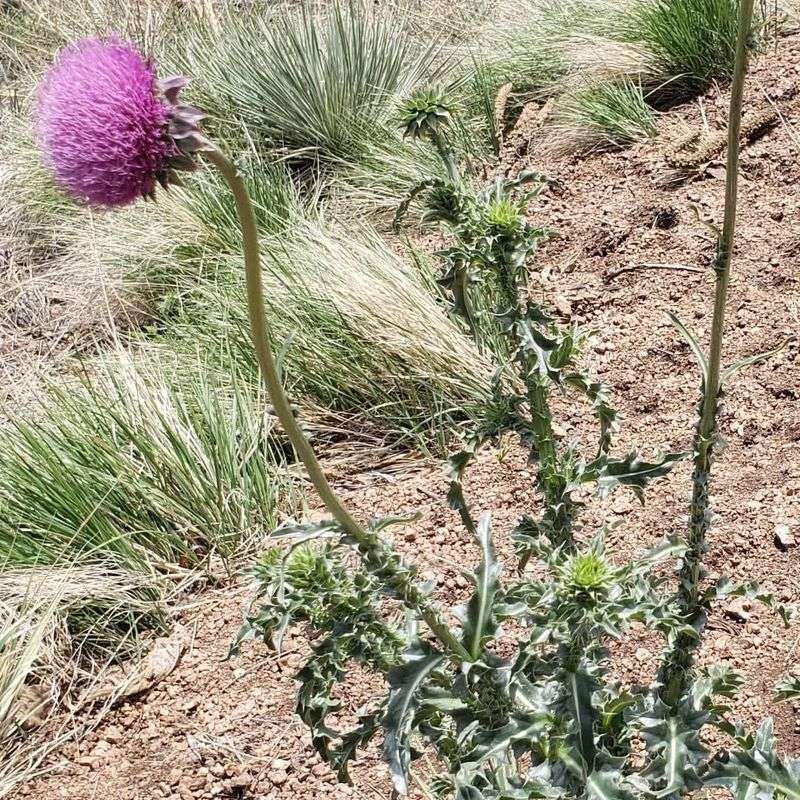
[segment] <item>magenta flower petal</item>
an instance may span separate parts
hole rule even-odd
[[[77,200],[99,207],[114,207],[128,204],[141,197],[153,197],[157,181],[161,181],[178,149],[168,132],[171,115],[170,105],[159,91],[153,66],[131,45],[116,38],[83,40],[63,50],[39,87],[36,125],[40,144],[59,184]]]

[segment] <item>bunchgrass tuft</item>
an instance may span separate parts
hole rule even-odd
[[[231,14],[225,20],[224,30],[199,26],[181,42],[181,50],[173,59],[180,69],[197,77],[196,102],[218,119],[243,122],[251,135],[296,160],[330,162],[357,160],[371,143],[397,137],[390,123],[396,104],[435,69],[436,46],[421,44],[407,33],[402,20],[356,4],[335,4],[323,13],[283,9],[271,15],[257,12],[238,20]]]
[[[738,4],[737,0],[640,0],[632,5],[620,22],[624,36],[633,41],[645,43],[653,55],[655,76],[662,86],[662,92],[666,97],[696,94],[703,91],[714,80],[728,81],[732,75],[736,47]]]
[[[111,563],[98,562],[65,566],[12,567],[3,564],[0,585],[0,798],[42,771],[46,756],[76,734],[78,726],[71,715],[61,713],[61,698],[90,694],[103,677],[106,667],[141,651],[137,636],[140,626],[160,626],[164,619],[161,612],[166,585],[147,574],[125,570]],[[45,724],[46,736],[35,736],[35,731]]]
[[[52,385],[39,414],[34,420],[15,418],[0,433],[0,562],[12,566],[109,561],[122,568],[149,572],[201,565],[213,556],[227,557],[269,533],[291,496],[281,471],[279,454],[271,435],[272,423],[265,411],[262,397],[230,385],[221,385],[198,364],[141,360],[138,364],[120,352],[77,386]]]
[[[351,417],[354,425],[365,424],[383,430],[387,439],[423,447],[441,430],[477,413],[486,396],[489,374],[484,361],[432,296],[436,292],[434,276],[398,257],[378,235],[363,227],[358,234],[320,222],[306,222],[295,225],[288,235],[265,241],[264,278],[266,303],[282,354],[283,369],[294,396],[302,404]],[[247,320],[239,257],[231,255],[218,263],[214,278],[196,283],[186,317],[173,323],[170,334],[174,347],[200,346],[224,370],[227,359],[237,359],[236,369],[256,376]]]
[[[655,115],[645,98],[641,85],[630,81],[600,82],[578,88],[566,93],[558,100],[550,127],[550,144],[560,150],[589,150],[612,149],[623,147],[656,134]]]
[[[34,264],[48,260],[62,248],[56,230],[61,222],[65,227],[79,213],[74,203],[58,190],[49,172],[43,165],[31,130],[25,115],[13,113],[3,116],[0,111],[0,189],[3,199],[0,209],[0,250],[11,254],[17,261]]]

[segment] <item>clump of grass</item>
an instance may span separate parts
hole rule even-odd
[[[73,720],[67,715],[59,722],[51,722],[64,697],[91,690],[107,665],[138,650],[137,631],[140,623],[152,623],[155,616],[160,620],[160,600],[165,593],[151,576],[99,562],[94,564],[59,567],[46,566],[14,568],[4,565],[0,585],[0,798],[4,796],[39,772],[47,755],[68,740],[76,732]],[[20,731],[33,731],[47,722],[47,736],[20,736]],[[119,623],[124,617],[127,623],[124,630]]]
[[[463,90],[468,99],[467,104],[474,118],[480,120],[483,129],[494,142],[499,141],[496,101],[500,88],[506,86],[503,116],[512,120],[525,103],[556,97],[571,89],[576,81],[594,82],[631,79],[647,73],[650,57],[646,48],[637,43],[623,41],[615,33],[616,19],[625,13],[625,8],[602,0],[555,0],[543,3],[533,0],[511,0],[504,4],[478,46],[469,77],[463,82]]]
[[[248,132],[297,160],[333,162],[357,160],[371,143],[396,137],[389,124],[396,103],[434,69],[435,47],[422,45],[410,36],[400,19],[357,5],[346,6],[336,3],[323,14],[285,9],[273,15],[255,13],[238,20],[231,12],[225,19],[223,31],[200,26],[181,42],[181,51],[173,55],[174,62],[183,70],[198,77],[204,88],[196,91],[195,102],[221,120],[245,122]]]
[[[62,248],[56,231],[59,220],[65,228],[79,212],[75,204],[58,191],[47,169],[43,166],[26,115],[11,113],[4,116],[0,110],[0,189],[4,200],[0,206],[0,249],[12,253],[17,260],[36,263],[49,259]]]
[[[204,16],[202,4],[187,4],[178,0],[140,0],[122,3],[117,0],[82,0],[78,6],[73,0],[25,0],[3,15],[3,2],[0,2],[0,60],[6,61],[14,75],[35,74],[50,61],[54,52],[66,44],[87,36],[114,33],[136,42],[149,53],[160,53],[168,42],[178,38],[178,34],[202,21]]]
[[[692,95],[703,91],[714,80],[729,80],[732,75],[736,50],[738,0],[640,0],[632,5],[620,24],[625,37],[645,44],[653,54],[655,75],[664,83],[663,92],[668,95]]]
[[[326,408],[383,430],[388,438],[426,446],[443,422],[445,429],[476,412],[489,387],[489,368],[438,301],[436,278],[423,262],[410,263],[398,256],[376,232],[364,224],[357,234],[340,225],[326,224],[321,210],[301,201],[282,167],[252,154],[239,160],[255,203],[264,248],[263,277],[270,320],[285,344],[283,371],[300,402],[310,409]],[[131,282],[153,299],[151,333],[188,355],[199,352],[222,374],[232,365],[254,386],[258,382],[247,320],[238,228],[232,225],[234,207],[215,174],[206,171],[191,178],[185,190],[173,192],[154,208],[142,204],[122,213],[93,219],[91,224],[67,232],[72,270],[87,269],[116,276],[117,283]]]
[[[45,710],[48,699],[44,692],[40,698],[35,698],[24,711],[21,705],[27,681],[33,680],[35,671],[47,646],[54,622],[54,611],[52,607],[43,609],[6,602],[0,602],[0,796],[6,796],[34,771],[43,756],[41,744],[34,746],[18,737],[19,730],[32,716]]]
[[[135,364],[120,353],[78,386],[52,385],[36,421],[16,418],[0,434],[0,562],[12,566],[111,561],[121,567],[146,571],[198,565],[215,554],[227,556],[271,530],[289,499],[287,483],[281,476],[279,455],[270,436],[272,424],[258,395],[221,385],[199,365],[147,362]],[[189,374],[192,380],[171,380],[167,376]]]
[[[498,21],[490,28],[481,45],[478,64],[483,74],[481,80],[485,82],[493,77],[495,86],[510,82],[520,101],[549,96],[560,91],[563,80],[579,71],[585,80],[588,72],[606,74],[627,73],[634,61],[641,68],[645,55],[640,53],[634,58],[629,48],[614,40],[615,20],[626,11],[627,3],[620,5],[601,0],[553,0],[543,3],[536,0],[511,0],[504,4]],[[587,58],[590,50],[594,58]]]
[[[364,228],[356,236],[343,227],[306,221],[293,227],[289,236],[265,241],[264,280],[268,313],[279,340],[284,342],[282,360],[284,373],[299,401],[341,413],[383,430],[388,439],[425,447],[441,428],[449,429],[456,421],[477,413],[486,396],[490,377],[486,364],[431,294],[436,291],[434,277],[400,259],[376,233]],[[239,371],[251,370],[256,381],[239,259],[231,255],[220,262],[214,279],[196,285],[188,315],[173,324],[169,337],[180,346],[198,346],[221,359],[236,358]]]
[[[559,98],[550,127],[550,145],[560,150],[594,150],[619,148],[656,135],[655,113],[647,102],[640,84],[627,80],[618,82],[600,82],[575,89]]]

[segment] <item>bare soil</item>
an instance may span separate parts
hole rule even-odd
[[[678,183],[663,159],[670,142],[703,125],[700,103],[694,102],[663,115],[661,137],[623,152],[560,159],[537,154],[536,141],[524,144],[524,131],[510,137],[505,164],[538,169],[559,182],[532,205],[530,218],[559,232],[541,251],[533,284],[565,320],[596,331],[588,357],[593,371],[612,386],[625,422],[615,448],[686,450],[691,444],[700,378],[690,352],[666,319],[671,310],[705,342],[710,328],[714,238],[705,222],[721,224],[724,171],[718,163]],[[293,632],[280,656],[259,645],[246,646],[241,658],[223,660],[251,594],[242,583],[203,594],[179,615],[193,642],[173,673],[148,693],[113,710],[93,733],[63,749],[51,762],[52,773],[22,788],[19,797],[130,800],[215,798],[389,798],[387,773],[374,751],[361,758],[353,771],[354,786],[340,786],[312,752],[306,731],[293,715],[294,675],[310,646],[303,632]],[[728,445],[716,466],[713,494],[716,511],[708,563],[710,574],[759,581],[784,601],[800,601],[800,365],[796,343],[764,363],[746,370],[730,385],[720,427]],[[775,101],[785,120],[743,150],[740,209],[725,353],[727,363],[771,348],[800,328],[800,193],[799,102],[786,87],[800,81],[800,39],[794,36],[758,62],[746,92],[752,109],[765,104],[764,91],[791,99]],[[478,559],[445,501],[445,479],[438,465],[423,465],[398,477],[375,472],[338,477],[339,488],[363,516],[420,512],[419,521],[394,534],[397,545],[436,576],[442,602],[459,602],[468,590],[460,572]],[[705,662],[728,661],[746,677],[733,712],[749,725],[773,715],[784,750],[800,756],[800,717],[792,704],[774,705],[770,696],[776,680],[799,663],[797,628],[787,630],[768,611],[735,603],[715,609],[701,656]],[[690,466],[686,462],[650,490],[644,507],[625,492],[594,503],[584,518],[586,536],[603,522],[619,524],[609,534],[610,550],[619,560],[685,528]],[[536,506],[534,475],[513,442],[481,455],[467,486],[478,508],[491,509],[502,552],[509,553],[505,536],[519,514]],[[628,673],[644,680],[654,672],[657,652],[646,631],[635,629],[623,648]],[[702,103],[710,131],[724,128],[727,93],[711,91]],[[351,711],[368,701],[375,682],[357,675],[354,690],[344,701]],[[571,402],[562,423],[567,437],[586,435],[587,421]]]

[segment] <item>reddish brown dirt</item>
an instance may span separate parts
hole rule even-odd
[[[616,447],[686,449],[691,442],[699,380],[691,355],[666,320],[672,310],[705,342],[710,324],[711,273],[640,268],[645,262],[708,266],[714,251],[709,230],[698,218],[720,224],[724,186],[717,168],[683,184],[663,185],[665,137],[621,153],[597,155],[585,159],[537,160],[535,146],[526,162],[561,182],[561,189],[544,194],[531,209],[531,217],[561,233],[540,253],[536,285],[566,319],[597,331],[589,357],[592,369],[611,385],[625,421]],[[66,749],[52,762],[52,774],[25,787],[19,796],[55,800],[243,797],[250,798],[388,798],[386,771],[372,751],[353,769],[354,787],[336,786],[326,767],[313,756],[301,724],[293,718],[293,679],[308,645],[301,635],[291,636],[281,657],[260,646],[247,646],[239,660],[222,661],[249,594],[240,586],[198,598],[200,605],[181,614],[183,624],[195,631],[193,645],[172,675],[146,695],[113,711],[93,734]],[[710,573],[760,581],[785,601],[799,601],[800,528],[800,369],[794,344],[766,363],[746,370],[730,387],[721,426],[728,445],[716,468],[713,492],[717,514],[708,561]],[[741,207],[725,352],[727,362],[768,349],[800,327],[798,276],[800,235],[799,146],[790,127],[800,121],[799,105],[793,100],[781,106],[787,122],[744,149],[742,160]],[[477,559],[443,499],[445,486],[440,468],[426,466],[399,478],[366,473],[339,482],[348,500],[364,514],[421,512],[420,521],[396,535],[397,543],[436,576],[442,601],[459,602],[467,588],[459,572]],[[798,661],[796,628],[788,631],[766,610],[718,608],[711,617],[703,660],[731,662],[746,678],[734,712],[750,725],[774,714],[784,750],[800,755],[800,726],[791,705],[774,706],[769,696],[775,681]],[[609,536],[611,550],[619,559],[685,528],[689,466],[685,463],[650,491],[644,508],[623,492],[593,506],[584,519],[587,534],[603,521],[620,523]],[[533,476],[514,445],[481,455],[468,486],[479,507],[492,510],[503,553],[509,554],[503,537],[518,514],[535,504]],[[747,90],[750,104],[762,103],[761,87],[800,81],[800,41],[791,38],[759,63]],[[635,631],[625,646],[630,671],[646,677],[656,665],[653,644],[644,631]],[[682,117],[688,126],[701,124],[696,102],[666,116],[661,124],[668,137]],[[726,96],[711,92],[704,106],[711,127],[723,125]],[[773,538],[778,525],[786,525],[799,544],[780,550]],[[587,427],[584,415],[561,420],[568,436],[582,434]],[[364,678],[348,702],[352,710],[368,699],[370,683]],[[675,224],[662,229],[655,221],[665,209]]]

